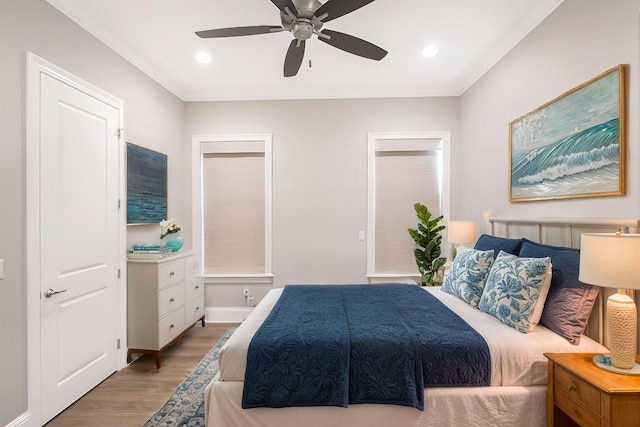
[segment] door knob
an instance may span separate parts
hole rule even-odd
[[[50,288],[44,292],[44,296],[47,298],[51,298],[53,296],[57,294],[66,292],[67,290],[67,289],[56,291],[55,291],[51,288]]]

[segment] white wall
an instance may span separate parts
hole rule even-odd
[[[640,72],[640,0],[565,0],[551,15],[464,94],[460,100],[461,140],[459,170],[461,184],[453,193],[461,199],[459,212],[481,225],[487,214],[503,216],[604,217],[619,217],[640,218],[640,145],[639,94]],[[622,197],[589,198],[551,201],[508,203],[509,164],[508,155],[508,123],[618,64],[626,64],[627,150],[627,195]]]
[[[125,134],[128,140],[169,154],[170,192],[169,204],[172,216],[187,216],[190,211],[182,202],[185,180],[180,170],[182,153],[179,141],[183,134],[183,102],[161,87],[93,37],[73,23],[43,0],[0,0],[0,99],[3,103],[0,118],[0,222],[2,229],[0,240],[0,259],[5,259],[5,277],[0,283],[0,340],[3,344],[0,349],[0,425],[7,425],[27,410],[26,279],[25,238],[25,165],[24,102],[26,67],[25,53],[30,51],[125,101]],[[155,236],[157,228],[142,227],[133,234]]]
[[[460,100],[461,139],[459,172],[461,184],[453,194],[459,198],[459,210],[453,212],[475,220],[480,226],[486,213],[504,216],[640,217],[639,205],[640,199],[640,146],[637,141],[640,136],[639,105],[640,41],[639,20],[640,2],[636,0],[565,0],[551,15],[464,94]],[[617,197],[510,203],[508,197],[509,162],[508,157],[508,123],[618,64],[628,64],[627,70],[627,196]]]
[[[410,98],[401,99],[273,101],[239,102],[195,102],[186,104],[186,141],[190,141],[193,134],[270,133],[273,137],[273,154],[274,234],[273,257],[274,286],[280,286],[291,283],[361,283],[366,280],[366,241],[358,241],[358,230],[366,230],[367,204],[367,133],[389,131],[450,131],[454,158],[458,131],[458,98]],[[207,300],[207,305],[243,305],[242,287],[237,287],[235,297],[220,295],[218,301]],[[221,298],[228,304],[220,304]]]

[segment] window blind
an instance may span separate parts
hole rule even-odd
[[[427,150],[425,151],[377,151],[375,159],[375,274],[394,274],[412,272],[417,269],[413,252],[414,243],[407,231],[409,227],[416,228],[418,222],[413,205],[418,202],[424,204],[435,217],[441,214],[441,150]]]
[[[203,153],[203,244],[204,248],[203,265],[203,274],[265,274],[265,153],[250,152],[248,153]]]

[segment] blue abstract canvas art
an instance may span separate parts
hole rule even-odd
[[[127,224],[139,224],[158,223],[162,220],[167,218],[167,155],[129,143],[127,143]]]
[[[565,198],[624,195],[624,67],[619,65],[510,123],[510,202]]]

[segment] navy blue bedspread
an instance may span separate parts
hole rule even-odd
[[[372,403],[402,405],[424,410],[424,387],[489,386],[491,376],[491,365],[489,351],[485,340],[463,320],[430,294],[416,285],[388,285],[303,285],[287,286],[270,314],[252,339],[248,351],[242,402],[243,408],[269,407],[324,406],[346,407],[350,404]]]

